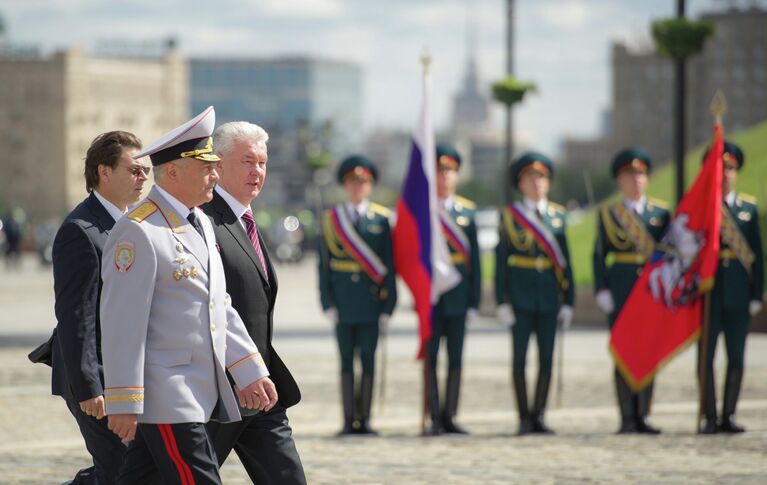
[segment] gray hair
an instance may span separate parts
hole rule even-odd
[[[213,134],[213,144],[215,153],[219,155],[223,155],[231,151],[236,140],[241,139],[249,140],[261,148],[266,149],[266,143],[269,138],[268,133],[261,127],[255,124],[244,121],[234,121],[225,123],[219,126]]]

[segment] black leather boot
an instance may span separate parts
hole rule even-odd
[[[721,421],[719,428],[722,432],[729,433],[741,433],[745,431],[744,428],[736,424],[733,418],[735,413],[737,403],[741,387],[743,374],[743,369],[733,369],[728,367],[726,377],[724,393],[723,407]]]
[[[343,416],[344,422],[342,430],[338,434],[338,436],[342,436],[352,434],[355,432],[354,427],[354,378],[352,373],[342,373],[341,378],[341,395],[343,410]]]
[[[424,430],[425,436],[435,436],[443,434],[444,431],[441,419],[438,384],[436,368],[428,365],[425,371],[426,399],[426,403],[432,423]]]
[[[660,429],[654,427],[646,421],[651,408],[653,389],[653,382],[650,382],[650,384],[638,394],[637,398],[636,421],[636,426],[639,433],[650,434],[659,434],[661,433]]]
[[[716,405],[716,398],[715,385],[713,373],[713,367],[706,369],[706,375],[703,392],[704,396],[703,407],[704,421],[698,432],[701,434],[713,434],[718,433]]]
[[[446,389],[445,404],[442,416],[444,429],[446,433],[455,434],[468,434],[467,431],[455,423],[460,392],[461,380],[461,367],[457,368],[449,368],[448,372]]]
[[[374,381],[372,375],[364,375],[363,373],[361,384],[361,398],[360,419],[358,431],[359,434],[372,435],[377,435],[378,433],[370,427],[370,414],[372,403],[373,385]]]
[[[544,416],[551,378],[551,373],[539,373],[536,387],[534,405],[531,418],[533,425],[533,432],[545,434],[554,434],[554,431],[547,427],[544,422]]]
[[[635,418],[636,412],[636,397],[632,392],[619,370],[615,369],[614,379],[615,377],[616,392],[621,415],[621,424],[617,434],[629,434],[638,432],[637,425]]]
[[[519,426],[518,435],[524,435],[533,432],[533,424],[530,415],[528,406],[526,385],[524,373],[520,374],[515,373],[513,376],[513,381],[519,417]]]

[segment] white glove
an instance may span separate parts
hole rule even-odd
[[[478,315],[478,313],[477,309],[473,308],[469,308],[467,311],[465,321],[466,325],[471,325],[475,323],[477,319]]]
[[[338,313],[336,308],[334,307],[330,307],[324,311],[324,314],[329,321],[333,324],[336,324],[338,321]]]
[[[378,322],[379,326],[379,335],[384,336],[388,334],[389,329],[389,325],[390,315],[388,314],[380,314]]]
[[[602,289],[597,292],[596,297],[596,303],[598,307],[604,314],[608,315],[612,313],[615,309],[614,301],[611,294],[610,290],[606,289]]]
[[[749,304],[749,313],[752,317],[756,315],[761,312],[763,308],[763,304],[761,301],[757,300],[752,300]]]
[[[573,308],[569,305],[562,305],[559,311],[557,319],[561,326],[562,330],[568,330],[572,322],[573,316]]]
[[[516,323],[516,318],[512,306],[509,304],[501,304],[497,306],[496,313],[499,323],[506,326],[511,327]]]

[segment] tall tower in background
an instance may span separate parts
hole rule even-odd
[[[486,94],[480,91],[477,58],[476,24],[473,13],[473,9],[467,4],[466,51],[466,60],[464,78],[461,91],[453,99],[453,114],[451,126],[451,135],[455,138],[470,138],[487,130],[489,123],[489,102]]]

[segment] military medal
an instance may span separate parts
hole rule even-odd
[[[181,271],[177,270],[176,269],[173,273],[173,276],[174,280],[178,281],[181,279],[182,275]]]
[[[192,278],[196,278],[198,275],[198,271],[195,265],[191,268],[191,270],[190,274]]]
[[[184,268],[182,273],[185,278],[188,278],[190,276],[191,272],[189,268]]]

